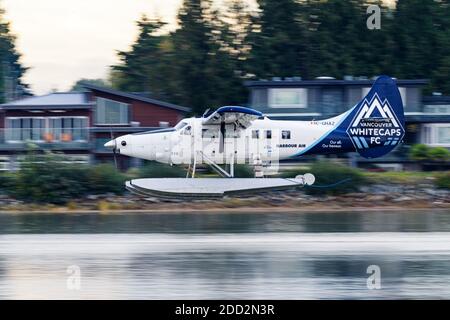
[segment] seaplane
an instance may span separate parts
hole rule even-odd
[[[279,160],[294,159],[308,155],[333,154],[355,152],[366,158],[378,158],[388,153],[401,143],[405,133],[405,124],[402,100],[395,79],[388,76],[379,76],[366,96],[348,111],[329,119],[305,121],[273,120],[256,110],[239,106],[224,106],[202,116],[183,119],[175,127],[121,136],[106,143],[105,147],[112,149],[114,153],[174,165],[182,165],[188,168],[186,178],[136,179],[126,182],[125,187],[132,192],[142,195],[175,198],[218,198],[270,190],[278,190],[314,184],[315,177],[308,173],[287,179],[269,177],[278,171]],[[255,178],[234,178],[234,164],[245,164],[253,166],[255,170]],[[195,178],[196,169],[199,164],[207,164],[223,178]]]

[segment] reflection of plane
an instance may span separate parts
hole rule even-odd
[[[386,76],[380,76],[366,96],[350,110],[338,116],[324,120],[310,121],[294,121],[272,120],[255,110],[237,106],[222,107],[210,114],[199,118],[184,119],[173,128],[122,136],[108,142],[104,146],[124,155],[171,164],[186,164],[193,168],[192,177],[195,173],[195,166],[200,163],[207,163],[224,176],[232,177],[234,164],[245,163],[252,165],[276,166],[278,160],[294,158],[312,154],[332,154],[357,151],[361,156],[368,158],[379,157],[388,153],[400,143],[404,135],[404,117],[402,100],[394,79]],[[229,173],[221,168],[219,164],[230,164]],[[196,182],[192,188],[200,184]]]

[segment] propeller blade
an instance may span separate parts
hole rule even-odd
[[[110,127],[110,131],[111,141],[114,141],[113,155],[115,167],[117,171],[118,169],[117,158],[116,154],[117,146],[117,142],[114,138],[113,134],[112,127]]]

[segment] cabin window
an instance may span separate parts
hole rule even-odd
[[[288,130],[282,130],[281,135],[282,135],[282,139],[286,140],[287,139],[291,139],[291,132]]]
[[[183,128],[187,125],[187,123],[183,121],[180,121],[174,128],[176,129],[174,130],[178,130],[177,131],[182,129]]]
[[[96,124],[119,125],[117,124],[125,125],[129,123],[129,105],[127,104],[116,101],[98,97],[96,107]]]
[[[182,132],[183,135],[191,135],[192,130],[191,126],[187,126]]]
[[[266,137],[267,139],[271,139],[272,137],[272,131],[271,130],[267,130],[266,133]]]
[[[253,130],[252,133],[252,138],[255,139],[259,139],[259,130]]]

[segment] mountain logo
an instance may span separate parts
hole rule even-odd
[[[370,101],[365,98],[346,131],[356,149],[361,150],[377,147],[388,146],[394,146],[400,142],[404,135],[405,131],[387,99],[381,100],[377,94],[375,93]]]

